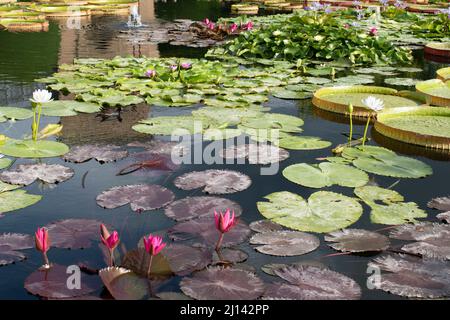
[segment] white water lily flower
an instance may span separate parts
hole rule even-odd
[[[40,104],[46,103],[53,100],[52,97],[52,93],[46,90],[44,90],[38,89],[33,92],[33,98],[31,99],[30,100],[35,103],[42,103]]]
[[[377,112],[381,111],[384,107],[384,101],[373,96],[369,96],[365,99],[363,99],[361,100],[364,105],[372,110]]]

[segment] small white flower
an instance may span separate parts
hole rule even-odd
[[[364,105],[372,110],[377,112],[381,111],[384,107],[384,101],[373,96],[369,96],[365,99],[363,99],[361,100]]]
[[[42,103],[40,104],[46,103],[50,101],[52,101],[52,93],[46,90],[44,90],[38,89],[33,92],[33,98],[31,99],[30,100],[35,103]]]

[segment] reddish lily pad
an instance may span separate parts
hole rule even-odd
[[[91,246],[91,242],[99,239],[99,232],[102,221],[87,219],[68,219],[55,222],[48,225],[46,227],[49,233],[49,237],[51,241],[51,245],[58,248],[77,249],[89,248]]]
[[[205,244],[211,246],[215,245],[219,238],[220,233],[215,227],[214,217],[207,217],[201,218],[178,223],[168,231],[168,236],[175,241],[188,241]],[[248,237],[251,232],[247,225],[240,220],[230,231],[225,234],[222,244],[222,247],[230,247],[244,242]]]
[[[148,293],[148,281],[145,279],[137,275],[130,270],[124,268],[118,267],[109,267],[100,270],[99,275],[110,294],[117,300],[139,300],[144,298]]]
[[[20,185],[29,185],[36,180],[40,180],[49,184],[53,184],[65,181],[71,178],[74,174],[73,169],[61,165],[53,164],[37,163],[39,164],[25,164],[17,166],[16,169],[4,171],[0,173],[0,180],[7,183],[11,184]]]
[[[208,249],[199,247],[195,247],[179,244],[172,244],[165,249],[164,256],[168,262],[171,270],[177,275],[185,276],[197,270],[202,270],[211,263],[212,259],[212,252]]]
[[[427,260],[407,255],[384,255],[374,259],[368,266],[379,268],[390,273],[382,273],[377,288],[387,292],[402,296],[420,298],[441,298],[450,296],[450,263],[437,260]]]
[[[346,252],[368,252],[381,251],[385,250],[390,246],[390,242],[388,237],[378,233],[366,230],[360,229],[344,229],[340,231],[331,232],[325,236],[325,241],[330,242],[329,246],[336,250]]]
[[[441,213],[436,216],[439,220],[445,221],[446,223],[450,223],[450,211],[445,212]]]
[[[251,184],[251,179],[246,175],[236,171],[226,170],[212,170],[198,171],[190,172],[176,178],[174,184],[179,188],[183,190],[195,190],[193,189],[203,188],[203,192],[211,194],[226,194],[235,193],[247,189]]]
[[[158,140],[152,140],[144,142],[131,142],[126,146],[131,147],[143,148],[150,152],[154,154],[161,154],[181,156],[186,155],[189,150],[185,145],[174,142],[170,142]]]
[[[219,255],[216,251],[214,251],[213,256],[213,265],[219,265],[224,263],[231,264],[229,263],[234,264],[243,262],[247,260],[248,259],[248,255],[244,251],[236,249],[226,248],[224,248],[219,251]]]
[[[161,208],[172,202],[175,196],[171,191],[164,187],[157,185],[138,184],[140,185],[129,185],[114,187],[103,192],[96,198],[98,205],[104,208],[111,209],[117,208],[125,205],[129,203],[133,211],[140,211],[153,210]]]
[[[242,212],[241,206],[237,203],[231,200],[224,198],[209,196],[200,196],[196,197],[189,197],[175,201],[165,208],[165,215],[177,221],[186,221],[194,218],[209,217],[213,215],[214,211],[224,211],[229,208],[235,212],[235,216],[240,216]]]
[[[315,260],[304,260],[300,261],[286,264],[284,263],[274,263],[266,264],[261,267],[261,270],[265,273],[276,277],[275,270],[279,270],[287,267],[308,266],[312,266],[320,268],[327,268],[325,267],[327,266],[322,263]]]
[[[258,220],[258,221],[251,222],[249,226],[252,231],[262,233],[266,232],[279,231],[284,230],[284,227],[272,221],[268,220]]]
[[[230,268],[212,267],[205,270],[197,272],[191,277],[184,278],[179,284],[183,293],[195,299],[200,300],[254,300],[260,297],[264,291],[264,283],[255,274],[242,270]]]
[[[119,172],[118,175],[132,174],[142,176],[158,176],[164,174],[168,174],[180,167],[174,163],[173,163],[170,155],[160,154],[153,153],[149,151],[144,151],[146,152],[132,153],[128,161],[123,162],[122,168]]]
[[[312,300],[356,300],[360,298],[361,294],[361,290],[358,284],[353,280],[344,275],[331,270],[312,266],[293,266],[280,269],[274,269],[275,274],[288,282],[288,284],[284,283],[275,283],[268,286],[263,298],[268,299]]]
[[[258,233],[252,236],[250,240],[250,244],[259,244],[263,245],[255,248],[258,251],[265,254],[279,256],[293,256],[306,254],[318,248],[320,244],[320,240],[315,236],[303,232],[293,231],[271,231],[273,232]]]
[[[62,299],[83,296],[100,289],[101,287],[100,277],[87,275],[81,271],[80,289],[70,289],[67,285],[67,281],[70,274],[67,273],[67,267],[55,264],[50,269],[46,270],[38,270],[34,272],[26,278],[24,286],[27,291],[34,295],[47,298]]]
[[[127,151],[122,149],[118,146],[114,145],[85,145],[81,146],[77,146],[72,148],[69,153],[68,153],[63,156],[63,160],[78,163],[80,163],[95,159],[101,163],[116,161],[127,157],[128,153]]]
[[[289,158],[289,152],[276,146],[268,144],[262,143],[258,144],[254,143],[255,144],[245,144],[224,149],[219,152],[220,156],[226,159],[248,159],[249,164],[267,164],[279,162]]]
[[[439,197],[435,198],[428,202],[428,207],[444,211],[450,211],[450,196],[446,196],[448,197]]]
[[[149,278],[148,269],[150,259],[150,255],[142,248],[137,249],[131,250],[126,253],[122,260],[121,266],[132,271],[141,277]],[[153,258],[150,276],[151,280],[158,280],[167,278],[172,276],[173,274],[168,261],[163,254],[164,254],[167,249],[166,247],[162,252],[162,253],[155,256]]]
[[[17,250],[29,249],[34,247],[34,240],[32,236],[24,234],[14,233],[4,233],[0,235],[0,266],[9,264],[24,260],[27,257],[23,253]]]

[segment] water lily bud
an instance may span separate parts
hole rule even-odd
[[[350,103],[348,106],[349,113],[353,113],[353,105]]]

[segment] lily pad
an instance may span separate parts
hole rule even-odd
[[[295,91],[291,90],[284,89],[282,90],[278,90],[272,93],[273,96],[281,99],[298,100],[304,99],[308,99],[312,97],[312,94],[308,92]]]
[[[147,134],[170,135],[176,135],[180,136],[190,134],[198,134],[203,132],[209,125],[207,121],[197,118],[190,116],[176,116],[172,117],[168,116],[162,117],[156,117],[141,121],[137,124],[132,127],[135,131]]]
[[[52,141],[40,140],[36,141],[30,140],[20,140],[8,139],[4,144],[0,145],[0,153],[14,157],[21,158],[38,158],[55,157],[63,155],[69,151],[68,146],[62,143]]]
[[[100,279],[96,276],[86,275],[84,272],[80,273],[81,277],[80,283],[82,284],[79,289],[68,288],[67,282],[69,274],[67,272],[67,267],[55,264],[50,269],[46,270],[38,270],[34,272],[25,279],[24,288],[30,293],[34,295],[47,298],[60,299],[77,297],[85,295],[100,289],[101,285]]]
[[[15,233],[4,233],[0,235],[0,266],[6,265],[20,261],[24,260],[27,257],[21,252],[19,250],[29,249],[34,247],[34,239],[30,235]]]
[[[16,210],[25,208],[34,204],[41,200],[43,196],[37,195],[29,194],[24,190],[14,190],[12,191],[8,191],[0,193],[0,212],[3,213]]]
[[[448,81],[445,82],[441,80],[437,79],[432,79],[430,80],[423,81],[416,84],[416,90],[426,95],[429,100],[429,103],[436,106],[448,107],[450,104],[450,82]]]
[[[303,130],[299,127],[304,124],[304,121],[300,118],[289,115],[282,114],[276,113],[266,113],[259,117],[251,118],[243,118],[241,122],[242,126],[255,129],[278,129],[284,132],[300,132]]]
[[[153,210],[161,208],[172,202],[175,196],[171,191],[164,187],[157,185],[137,184],[139,185],[129,185],[114,187],[103,192],[97,196],[96,200],[98,205],[104,208],[111,209],[117,208],[130,203],[132,211],[142,211]]]
[[[184,278],[179,284],[183,293],[195,299],[200,300],[254,300],[260,297],[264,291],[264,283],[255,274],[245,271],[237,269],[216,267],[212,267],[196,273],[191,277]]]
[[[100,270],[99,275],[110,294],[117,300],[139,300],[144,298],[148,293],[148,283],[147,279],[140,277],[134,273],[130,270],[120,267],[109,267]]]
[[[336,250],[344,252],[365,252],[384,251],[390,246],[390,242],[388,237],[378,233],[362,229],[345,229],[340,231],[336,231],[328,234],[325,237],[325,241],[330,242],[329,246]]]
[[[219,232],[215,227],[214,217],[213,216],[206,218],[200,218],[178,223],[176,225],[169,229],[168,234],[171,239],[175,241],[188,241],[196,243],[205,244],[210,247],[214,246],[217,242],[219,238]],[[247,225],[240,220],[233,228],[224,235],[222,247],[227,248],[242,243],[247,239],[251,232]]]
[[[11,159],[7,158],[0,158],[0,170],[3,169],[10,167],[13,162]]]
[[[24,120],[32,117],[33,116],[33,112],[31,110],[23,108],[9,107],[0,107],[0,123],[9,120]]]
[[[69,153],[68,153],[63,156],[63,160],[78,163],[89,161],[91,159],[95,159],[101,163],[105,163],[119,160],[124,158],[128,156],[128,152],[120,147],[115,145],[85,145],[81,146],[77,146],[72,148]]]
[[[273,142],[276,146],[287,149],[294,150],[312,150],[323,149],[331,146],[331,142],[324,140],[320,140],[322,139],[318,137],[308,136],[296,136],[291,135],[287,136],[280,136],[280,140],[274,140]]]
[[[289,152],[285,150],[272,145],[267,144],[263,143],[257,144],[243,144],[238,146],[234,146],[224,149],[219,152],[220,156],[226,159],[242,159],[247,158],[250,164],[267,164],[279,162],[284,160],[289,157]]]
[[[277,256],[293,256],[302,255],[313,251],[319,247],[321,241],[316,237],[306,233],[294,231],[271,231],[273,232],[256,233],[250,240],[250,244],[262,245],[255,248],[257,251],[265,254]]]
[[[440,197],[434,198],[427,203],[427,205],[428,207],[444,211],[450,211],[450,196],[446,196],[448,197]]]
[[[174,182],[175,186],[183,190],[192,190],[200,188],[203,188],[203,192],[211,194],[226,194],[235,193],[247,189],[251,184],[251,179],[246,175],[236,171],[226,170],[217,170],[209,169],[211,170],[189,172],[176,178]]]
[[[102,221],[87,219],[65,219],[50,224],[46,226],[52,246],[59,248],[74,249],[82,249],[91,247],[91,242],[99,239],[99,232]]]
[[[150,276],[148,273],[148,268],[150,260],[150,256],[143,247],[138,249],[130,250],[126,253],[122,260],[121,266],[132,271],[139,276],[145,278],[143,279],[160,280],[170,278],[173,274],[168,261],[163,254],[165,253],[166,248],[159,254],[153,257],[151,271]]]
[[[0,180],[7,183],[11,184],[20,185],[28,185],[32,184],[35,180],[39,180],[49,184],[53,184],[65,181],[73,177],[74,173],[73,169],[61,165],[53,164],[38,163],[36,164],[25,164],[19,165],[13,170],[4,171],[0,173]]]
[[[445,212],[441,213],[436,216],[439,220],[445,221],[446,223],[450,223],[450,211]]]
[[[377,288],[387,292],[402,296],[420,298],[440,298],[450,296],[450,267],[449,263],[436,260],[428,260],[422,259],[408,255],[384,255],[374,259],[369,265],[387,272],[381,274],[380,281]]]
[[[387,78],[384,80],[386,84],[398,86],[406,86],[411,87],[416,85],[417,83],[421,81],[422,80],[417,79],[405,78]]]
[[[198,247],[194,247],[181,244],[170,244],[164,252],[164,256],[167,260],[169,264],[171,270],[177,275],[184,276],[190,274],[195,271],[204,269],[207,266],[212,262],[212,253],[209,249]]]
[[[257,221],[253,221],[249,226],[252,231],[260,233],[270,232],[277,231],[281,231],[285,229],[280,225],[276,223],[269,220],[259,220]]]
[[[239,204],[229,199],[209,196],[199,196],[195,197],[189,197],[175,201],[168,205],[165,210],[165,215],[177,221],[184,221],[194,219],[194,218],[209,217],[213,216],[214,211],[224,211],[229,208],[234,211],[236,217],[241,215],[242,209]]]
[[[272,221],[295,230],[316,232],[320,233],[329,232],[344,228],[356,222],[361,216],[363,209],[356,199],[345,196],[337,193],[325,191],[319,191],[311,195],[308,200],[303,199],[300,195],[285,191],[272,193],[264,198],[270,202],[257,202],[258,209],[263,216]]]
[[[66,116],[74,116],[78,114],[78,112],[85,113],[95,113],[101,111],[101,106],[98,104],[83,102],[67,100],[56,100],[58,101],[53,101],[43,104],[42,109],[42,114],[48,116],[55,116],[59,117]]]
[[[307,187],[316,188],[321,188],[333,185],[335,184],[346,187],[356,187],[365,185],[369,181],[369,177],[365,172],[350,166],[342,164],[324,162],[317,165],[311,165],[304,163],[296,164],[286,167],[282,172],[284,177],[293,182]]]
[[[427,217],[426,212],[419,208],[417,204],[413,202],[403,202],[403,197],[396,191],[375,186],[362,186],[364,187],[355,188],[354,193],[369,206],[371,207],[371,222],[390,225],[402,224],[408,222],[416,222],[415,218],[423,218]],[[376,203],[380,200],[383,204]]]
[[[293,266],[280,269],[275,269],[274,273],[278,276],[287,281],[289,283],[274,283],[268,286],[264,294],[263,299],[277,299],[300,300],[356,300],[360,298],[361,294],[361,289],[357,283],[353,280],[344,275],[328,269],[324,269],[312,266]]]

